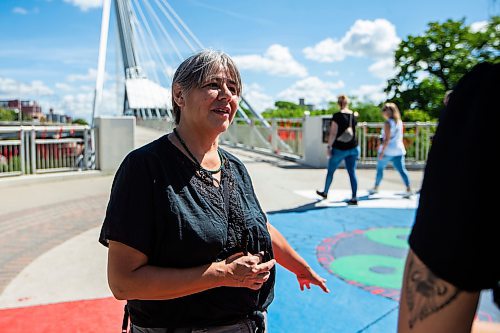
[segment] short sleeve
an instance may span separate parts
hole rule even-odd
[[[151,174],[146,153],[139,153],[135,151],[127,156],[119,167],[114,179],[104,221],[100,235],[99,240],[103,245],[108,246],[110,240],[116,241],[129,246],[141,252],[150,257],[152,253],[154,237],[154,189],[155,181]]]
[[[489,157],[496,146],[495,139],[491,137],[493,132],[490,124],[495,123],[494,118],[498,119],[498,112],[492,113],[496,103],[492,97],[499,92],[498,65],[495,72],[490,66],[481,66],[465,76],[454,90],[447,107],[441,116],[439,124],[427,161],[415,222],[409,239],[410,247],[419,258],[433,273],[463,290],[475,291],[491,288],[497,284],[500,278],[500,248],[498,244],[499,224],[495,218],[498,205],[494,196],[488,195],[485,191],[492,186],[496,171]]]

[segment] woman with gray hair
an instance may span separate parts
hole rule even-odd
[[[172,93],[176,127],[172,132],[153,142],[132,152],[124,159],[116,175],[99,241],[108,247],[108,279],[111,290],[117,299],[127,300],[126,308],[130,314],[131,332],[265,332],[265,313],[273,298],[276,261],[296,275],[301,289],[315,283],[327,293],[326,281],[315,273],[309,266],[291,247],[282,235],[268,222],[255,194],[249,175],[244,165],[235,157],[218,146],[219,136],[228,129],[237,111],[242,86],[239,72],[232,59],[223,52],[205,50],[186,59],[178,68],[173,78]]]

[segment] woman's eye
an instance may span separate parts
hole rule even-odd
[[[219,86],[217,82],[208,82],[210,83],[206,83],[203,87],[205,87],[211,89],[219,89]]]
[[[232,86],[228,87],[228,88],[233,95],[236,95],[237,93],[237,88],[233,86]]]

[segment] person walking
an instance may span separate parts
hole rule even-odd
[[[405,160],[406,150],[403,141],[403,125],[399,109],[395,103],[385,103],[382,109],[382,115],[386,120],[383,128],[381,132],[381,138],[382,142],[379,146],[378,151],[378,155],[375,184],[373,188],[369,190],[369,194],[373,194],[378,193],[379,186],[383,178],[384,170],[390,161],[394,167],[400,174],[406,187],[405,197],[410,197],[412,194],[408,172],[405,166]]]
[[[326,199],[332,182],[334,173],[343,160],[349,176],[351,187],[351,199],[346,202],[350,205],[357,205],[357,187],[356,166],[360,153],[356,133],[356,129],[358,113],[353,111],[348,108],[349,100],[346,95],[340,95],[337,102],[341,110],[333,114],[329,133],[327,149],[328,162],[327,173],[324,186],[323,191],[316,190],[316,193],[324,199]]]

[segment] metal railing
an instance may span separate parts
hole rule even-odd
[[[281,156],[292,157],[290,158],[299,159],[304,155],[303,140],[303,118],[275,118],[270,120],[271,127],[269,128],[258,122],[250,122],[250,124],[243,122],[235,122],[229,128],[221,137],[221,142],[225,144],[252,149]]]
[[[406,164],[416,166],[425,164],[430,149],[433,136],[438,124],[431,122],[407,122],[403,124],[404,128],[403,141],[407,152],[405,158]],[[378,148],[381,142],[381,131],[385,123],[368,123],[364,122],[357,125],[357,136],[361,151],[361,155],[360,162],[366,164],[375,164],[377,160],[377,156]]]
[[[81,170],[85,170],[89,168],[88,162],[91,151],[90,141],[91,135],[91,129],[87,126],[73,125],[63,126],[0,126],[0,177],[55,172]]]
[[[222,143],[263,152],[279,156],[290,157],[300,161],[304,156],[304,137],[303,133],[304,123],[308,118],[288,118],[284,119],[271,119],[271,129],[255,123],[234,122],[221,137]],[[407,151],[406,160],[407,165],[419,167],[425,164],[437,124],[430,122],[405,122],[404,143]],[[384,123],[373,123],[363,122],[357,124],[357,136],[361,151],[359,164],[366,165],[375,164],[377,159],[377,150],[380,143],[380,134]]]

